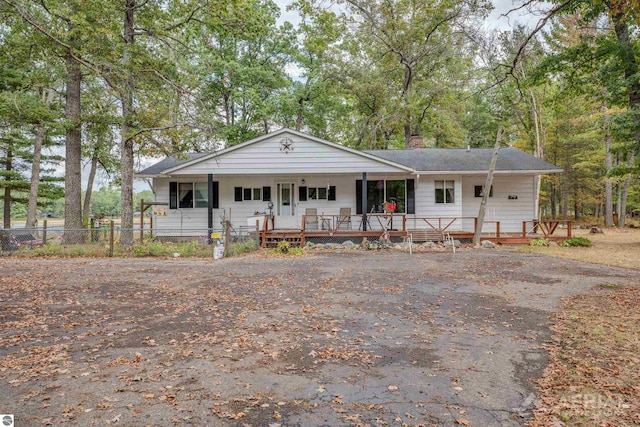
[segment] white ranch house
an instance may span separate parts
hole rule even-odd
[[[255,228],[255,219],[262,227],[265,221],[260,215],[270,213],[264,229],[328,232],[347,232],[353,235],[383,227],[401,232],[411,229],[430,228],[446,228],[448,232],[472,232],[482,197],[482,193],[493,149],[444,149],[424,148],[360,151],[286,128],[213,153],[190,154],[181,159],[169,157],[141,171],[137,176],[152,178],[155,197],[153,228],[157,235],[175,235],[177,231],[189,235],[188,230],[218,230],[223,219],[230,220],[234,229]],[[560,168],[513,148],[502,148],[499,153],[483,231],[494,232],[498,223],[502,233],[521,233],[525,223],[537,219],[536,180],[541,175],[563,172]],[[392,215],[383,213],[383,203],[395,200],[396,210]],[[309,218],[314,220],[313,228],[309,226]],[[391,217],[396,224],[388,224]],[[346,218],[349,224],[341,224]]]

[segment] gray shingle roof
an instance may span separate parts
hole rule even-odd
[[[166,170],[198,158],[208,155],[210,153],[189,153],[184,155],[185,157],[179,159],[173,156],[167,157],[159,162],[152,165],[137,173],[137,175],[155,175],[162,174]]]
[[[422,149],[374,150],[364,150],[369,154],[409,167],[418,172],[485,172],[489,169],[493,149],[449,149],[426,148]],[[499,153],[496,167],[496,171],[542,171],[547,172],[554,171],[562,173],[562,169],[547,162],[514,148],[502,148]],[[168,157],[141,171],[136,175],[149,176],[158,175],[171,168],[198,158],[208,155],[210,153],[187,153],[184,158]]]
[[[419,172],[437,171],[448,172],[471,172],[476,171],[481,172],[489,170],[493,149],[449,149],[426,148],[422,149],[376,150],[366,150],[367,153],[410,167]],[[562,171],[562,169],[547,162],[514,148],[504,148],[499,151],[496,167],[496,171]]]

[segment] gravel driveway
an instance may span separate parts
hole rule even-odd
[[[282,426],[421,425],[524,426],[535,403],[533,380],[541,375],[548,359],[543,345],[549,340],[553,313],[561,307],[562,298],[597,286],[637,284],[637,271],[520,254],[508,249],[465,250],[457,253],[337,252],[318,253],[302,258],[266,258],[260,255],[214,261],[207,259],[52,259],[0,258],[0,413],[15,414],[16,426],[69,425],[163,426],[178,425],[213,426]]]

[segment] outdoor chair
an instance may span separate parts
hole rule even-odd
[[[306,208],[305,215],[305,229],[308,230],[318,230],[318,222],[317,209],[315,208]]]
[[[351,210],[350,206],[345,208],[340,208],[340,211],[337,224],[335,228],[339,230],[344,229],[349,229],[349,231],[352,227],[351,214]]]

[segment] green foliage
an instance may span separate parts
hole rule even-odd
[[[530,241],[529,245],[533,247],[545,247],[549,246],[549,241],[546,239],[542,238],[540,239],[535,239]]]
[[[198,240],[183,242],[163,242],[153,241],[141,243],[135,243],[130,247],[118,247],[117,255],[143,257],[149,256],[154,257],[173,257],[176,252],[182,257],[212,257],[213,246],[205,244]]]
[[[151,256],[169,256],[169,251],[167,246],[160,242],[150,242],[148,243],[138,244],[134,244],[132,247],[133,254],[138,257]]]
[[[35,248],[31,251],[33,256],[44,256],[42,257],[51,256],[64,256],[64,247],[59,244],[48,244]]]
[[[249,253],[253,252],[259,249],[259,243],[255,240],[249,239],[244,241],[232,243],[231,242],[228,248],[226,248],[226,256],[237,256],[242,254]]]
[[[71,256],[77,257],[81,257],[85,255],[85,250],[84,245],[71,245],[70,247],[71,253],[70,251]]]
[[[278,243],[277,248],[281,253],[288,253],[291,246],[290,242],[286,240],[283,240]]]
[[[561,246],[568,247],[577,247],[575,246],[584,247],[589,247],[593,244],[592,243],[588,238],[582,237],[574,237],[566,240],[561,243]]]
[[[276,248],[266,250],[266,254],[272,256],[301,256],[306,255],[305,248],[296,247],[292,247],[290,242],[285,240],[281,240],[278,244]]]

